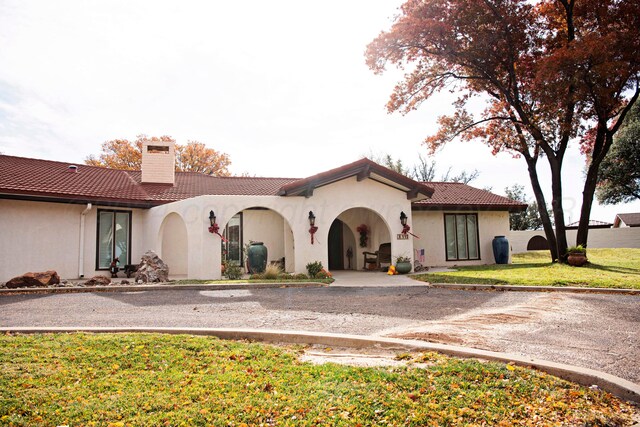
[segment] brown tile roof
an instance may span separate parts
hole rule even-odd
[[[99,202],[108,204],[147,207],[207,194],[218,195],[275,195],[282,186],[296,180],[292,178],[214,177],[198,173],[188,172],[176,172],[176,185],[141,183],[141,172],[120,170],[77,164],[77,172],[70,171],[68,163],[19,157],[0,155],[0,195],[41,200],[53,199],[74,202]]]
[[[433,190],[428,184],[416,181],[408,177],[388,168],[378,164],[366,158],[362,158],[354,162],[293,182],[282,187],[279,194],[283,196],[304,196],[308,197],[312,195],[314,189],[346,178],[356,176],[359,181],[363,179],[372,179],[387,184],[407,193],[407,198],[412,200],[431,196]]]
[[[523,203],[480,189],[462,183],[446,182],[427,182],[426,184],[435,189],[431,198],[412,203],[414,209],[431,210],[453,210],[457,209],[470,210],[508,210],[512,212],[522,211],[526,209],[527,205]]]
[[[150,207],[170,202],[203,195],[247,195],[268,196],[290,194],[305,188],[310,184],[321,185],[358,174],[389,182],[400,187],[405,187],[424,195],[433,193],[431,198],[412,203],[415,209],[498,209],[523,210],[527,205],[464,184],[454,183],[419,183],[365,159],[305,179],[289,178],[216,177],[190,172],[176,172],[176,185],[141,183],[141,172],[111,169],[78,164],[76,173],[69,170],[70,163],[0,155],[0,197],[84,203],[88,202],[119,206]]]
[[[621,221],[629,227],[640,227],[640,213],[622,213],[616,215],[616,219],[614,221],[614,227],[619,227]]]

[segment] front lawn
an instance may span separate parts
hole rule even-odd
[[[314,365],[297,360],[302,348],[231,342],[207,337],[138,334],[116,335],[69,334],[65,335],[5,335],[0,338],[0,424],[4,426],[247,426],[292,426],[296,425],[369,426],[550,425],[631,425],[630,407],[606,393],[581,387],[542,373],[509,365],[448,358],[434,353],[403,354],[398,357],[424,363],[427,367],[359,368],[332,364]]]
[[[458,271],[450,272],[420,274],[412,277],[416,279],[433,283],[487,284],[498,285],[559,286],[572,286],[640,289],[640,249],[589,249],[587,253],[590,263],[582,267],[575,267],[551,263],[548,251],[535,251],[513,255],[513,264],[507,265],[490,265],[484,266],[454,267]]]

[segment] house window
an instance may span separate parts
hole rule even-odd
[[[446,259],[449,261],[460,260],[478,260],[480,257],[478,242],[478,223],[477,214],[445,214]]]
[[[119,258],[119,266],[123,266],[130,263],[131,231],[131,211],[98,210],[97,241],[97,253],[96,270],[108,270],[113,259]]]
[[[222,259],[236,262],[240,265],[243,265],[242,246],[242,213],[238,213],[231,218],[224,229],[223,236],[227,239],[227,243],[223,241],[222,248]]]

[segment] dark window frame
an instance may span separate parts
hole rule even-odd
[[[443,216],[444,233],[445,241],[445,251],[446,261],[474,261],[481,260],[481,255],[479,233],[479,221],[477,213],[444,213]],[[459,258],[459,248],[457,232],[457,216],[464,216],[464,223],[466,239],[466,252],[469,256],[469,232],[467,226],[467,216],[475,216],[477,253],[477,258]],[[455,258],[450,258],[447,248],[448,247],[447,224],[447,216],[452,216],[455,218],[454,223],[455,227],[454,236],[456,253],[457,257]]]
[[[239,240],[240,262],[240,266],[244,268],[244,256],[247,255],[243,253],[244,249],[243,239],[244,229],[244,219],[243,210],[232,216],[225,226],[223,232],[223,236],[228,236],[229,234],[228,230],[229,222],[234,216],[239,215]],[[226,250],[228,254],[229,246],[228,242],[221,241],[222,245],[220,250]]]
[[[127,213],[129,218],[128,225],[129,228],[127,258],[125,264],[120,263],[120,269],[127,265],[131,264],[132,231],[132,223],[133,211],[129,210],[99,209],[97,209],[97,218],[96,241],[95,270],[98,271],[109,271],[110,267],[102,268],[100,266],[100,261],[99,257],[100,253],[100,214],[103,212],[108,212],[113,213],[113,229],[115,234],[115,225],[116,213]],[[113,260],[115,256],[115,239],[114,237],[111,253],[111,259]]]

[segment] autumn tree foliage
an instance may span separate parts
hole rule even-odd
[[[404,78],[395,88],[387,106],[389,112],[408,113],[443,89],[459,93],[453,113],[439,118],[439,131],[424,141],[430,150],[435,150],[455,138],[464,140],[481,139],[496,152],[507,151],[525,160],[553,259],[562,261],[567,245],[564,216],[561,172],[564,158],[570,142],[583,140],[583,151],[589,155],[577,242],[586,246],[589,218],[600,165],[610,148],[614,135],[639,94],[640,68],[640,1],[632,0],[408,0],[403,5],[390,30],[382,32],[366,49],[367,64],[375,73],[382,73],[389,64],[407,70]],[[545,208],[545,197],[538,178],[537,164],[541,158],[545,158],[551,173],[552,210],[556,226],[555,231]],[[468,111],[467,104],[474,97],[485,102],[486,109],[476,117]]]
[[[143,135],[139,135],[135,141],[131,141],[124,139],[118,139],[107,141],[102,144],[102,153],[97,157],[91,155],[85,159],[85,164],[117,169],[136,170],[141,169],[143,143],[147,141],[152,142],[171,142],[175,144],[176,158],[176,171],[195,172],[218,176],[230,176],[229,168],[231,161],[228,155],[207,147],[203,143],[196,141],[190,141],[185,145],[176,144],[174,139],[170,136],[150,137]]]

